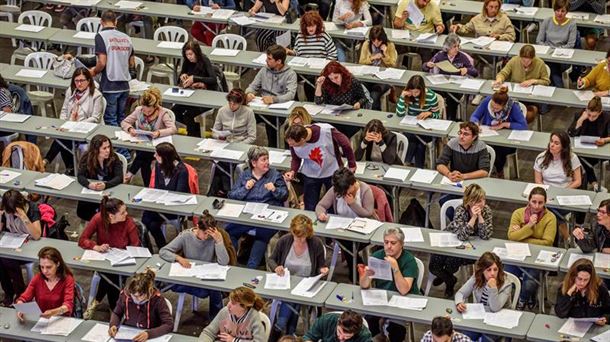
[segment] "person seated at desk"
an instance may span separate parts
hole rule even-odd
[[[197,225],[191,229],[181,233],[168,244],[159,250],[159,256],[164,260],[172,263],[176,262],[185,268],[190,268],[191,264],[188,259],[209,263],[217,263],[222,266],[231,265],[236,265],[236,253],[231,243],[228,235],[223,229],[219,228],[217,222],[206,208],[200,218]],[[178,293],[187,293],[200,298],[204,298],[209,297],[209,318],[213,319],[223,307],[222,296],[222,292],[196,287],[176,284],[171,287],[171,290]]]
[[[16,301],[17,304],[27,303],[34,299],[42,312],[41,317],[49,319],[53,316],[71,316],[74,303],[74,295],[75,281],[71,271],[64,261],[62,255],[56,248],[50,247],[43,247],[38,253],[39,263],[38,267],[39,271],[33,278],[28,285],[26,289]],[[18,312],[17,315],[20,322],[25,320],[23,312]]]
[[[607,237],[610,235],[610,199],[606,199],[601,202],[597,210],[596,220],[597,220],[595,228],[591,231],[587,231],[584,227],[578,226],[573,230],[573,234],[576,239],[575,241],[579,248],[585,253],[589,253],[596,252],[610,254],[610,238]]]
[[[509,17],[505,12],[501,10],[502,2],[501,0],[485,0],[482,9],[481,13],[471,18],[469,22],[463,25],[461,24],[455,24],[450,26],[449,31],[462,35],[474,33],[475,37],[486,36],[502,41],[507,41],[514,42],[516,38],[515,29]]]
[[[290,271],[291,276],[294,275],[302,277],[313,277],[321,274],[326,275],[329,271],[325,261],[324,245],[320,238],[314,236],[313,224],[310,218],[304,215],[300,214],[293,218],[290,224],[290,234],[283,235],[278,241],[268,262],[269,268],[279,275],[283,277],[286,269]],[[283,302],[280,307],[276,324],[283,333],[290,334],[294,334],[296,330],[298,321],[298,314],[295,313],[300,311],[300,305]]]
[[[328,313],[324,314],[317,319],[312,326],[303,337],[303,342],[373,342],[372,336],[368,328],[364,326],[363,319],[361,315],[351,310],[348,310],[341,313]]]
[[[572,264],[565,276],[563,282],[558,290],[555,308],[556,315],[561,318],[599,318],[595,323],[601,326],[608,324],[608,315],[610,311],[610,297],[608,289],[602,280],[597,274],[593,262],[587,259],[579,259]]]
[[[120,326],[128,326],[144,330],[133,338],[133,341],[141,342],[156,338],[172,332],[173,326],[173,320],[169,303],[155,286],[155,273],[151,268],[145,271],[134,275],[121,292],[119,299],[111,315],[108,332],[109,336],[114,338],[120,329]]]
[[[290,5],[290,0],[255,0],[255,2],[248,12],[250,16],[255,16],[263,8],[265,13],[284,16],[289,9]],[[255,29],[255,40],[257,48],[257,51],[264,51],[275,45],[277,37],[284,33],[284,30],[264,29]]]
[[[80,185],[88,189],[96,191],[103,191],[114,187],[122,183],[124,178],[123,171],[123,164],[114,151],[111,140],[104,135],[98,134],[92,138],[87,151],[81,158],[79,165],[77,179]],[[76,212],[78,217],[85,221],[89,221],[100,208],[99,204],[86,201],[78,201]]]
[[[373,22],[368,1],[366,0],[336,0],[332,17],[332,22],[338,26],[343,27],[346,29],[351,29],[361,27],[368,27],[374,24]],[[337,60],[340,62],[347,62],[348,58],[343,44],[340,39],[336,39],[335,44],[337,51]]]
[[[428,118],[441,119],[441,113],[437,93],[426,85],[423,77],[419,75],[414,75],[408,81],[398,100],[396,107],[396,114],[398,117],[411,116],[416,116],[418,120],[424,120]],[[414,161],[415,166],[419,168],[424,168],[425,161],[426,143],[432,141],[432,137],[426,136],[421,136],[409,133],[405,133],[408,139],[409,143],[406,156],[406,162],[410,163]]]
[[[518,83],[523,87],[530,87],[536,85],[548,86],[550,82],[548,71],[546,65],[543,60],[536,56],[535,48],[531,45],[527,44],[522,47],[519,52],[519,56],[513,56],[496,77],[496,79],[492,85],[493,88],[499,88],[505,81],[510,82]],[[537,116],[539,111],[537,105],[531,104],[526,104],[527,111],[526,118],[528,123],[533,122]]]
[[[578,89],[593,88],[593,91],[596,96],[605,97],[610,96],[610,48],[606,54],[606,59],[598,64],[585,76],[578,79],[577,83]]]
[[[98,124],[102,119],[103,96],[101,92],[97,90],[91,75],[88,69],[81,67],[75,70],[72,77],[70,87],[66,92],[64,102],[60,114],[60,120],[95,123]],[[74,157],[72,153],[73,145],[72,141],[64,139],[54,140],[42,162],[45,166],[54,160],[57,155],[60,154],[66,168],[65,174],[70,175],[74,175]]]
[[[199,21],[195,21],[191,27],[191,35],[198,41],[208,46],[212,45],[213,40],[216,36],[215,32],[219,32],[225,29],[227,25],[223,24],[207,22],[205,24]],[[184,3],[195,12],[199,12],[202,6],[210,7],[214,10],[219,9],[236,10],[236,4],[234,0],[184,0]]]
[[[334,41],[325,30],[324,21],[318,12],[314,11],[308,11],[300,19],[300,30],[292,49],[285,48],[288,55],[309,58],[320,58],[332,60],[337,60],[337,50]]]
[[[218,91],[218,83],[215,70],[209,58],[203,53],[199,44],[193,40],[189,40],[182,46],[182,66],[179,75],[179,84],[182,88],[195,89],[204,89],[214,91]],[[209,109],[198,107],[178,104],[171,107],[176,116],[176,121],[180,122],[186,125],[188,136],[200,137],[200,124],[193,119]]]
[[[261,312],[265,306],[265,301],[261,298],[251,289],[242,286],[231,291],[227,305],[218,313],[211,323],[206,326],[199,337],[199,342],[230,341],[265,341],[265,328],[262,323]]]
[[[510,223],[508,230],[508,239],[512,241],[545,246],[553,246],[556,235],[557,224],[555,215],[545,207],[547,200],[547,194],[543,187],[536,187],[528,194],[528,203],[526,207],[517,209],[512,213]],[[521,291],[517,305],[517,310],[524,310],[526,305],[532,311],[536,305],[536,295],[538,288],[538,280],[542,271],[531,268],[523,268],[511,265],[508,265],[504,268],[521,279]]]
[[[593,20],[597,14],[602,15],[606,13],[607,5],[607,0],[569,0],[570,7],[573,11],[577,11],[595,13],[590,16],[588,20]],[[604,31],[603,29],[591,27],[592,28],[583,28],[579,29],[581,36],[585,37],[585,48],[589,50],[595,50],[598,41],[600,37]]]
[[[390,42],[384,29],[382,26],[374,26],[369,31],[369,39],[364,42],[362,46],[359,60],[359,64],[375,66],[382,68],[395,68],[397,61],[397,53],[394,43]],[[381,103],[380,101],[383,94],[389,90],[391,86],[386,83],[366,83],[366,87],[370,90],[370,95],[373,100],[372,107],[373,110],[381,110]]]
[[[478,184],[474,183],[467,186],[464,191],[463,203],[455,208],[455,216],[445,230],[455,233],[460,241],[468,241],[471,236],[477,236],[481,239],[488,240],[491,236],[493,232],[493,213],[490,207],[486,203],[485,192]],[[457,279],[454,275],[462,265],[472,264],[471,260],[443,255],[432,254],[429,264],[429,271],[436,276],[433,282],[434,287],[446,283],[445,295],[446,299],[452,297],[454,293],[454,289]],[[472,248],[474,246],[469,242]]]
[[[153,139],[168,136],[177,133],[174,113],[170,110],[162,107],[162,98],[160,90],[155,87],[151,87],[144,91],[139,100],[140,105],[136,107],[134,111],[121,122],[121,126],[122,130],[135,137],[139,134],[138,131],[145,131],[149,133]],[[138,151],[125,177],[125,182],[129,183],[134,175],[140,170],[142,174],[143,182],[146,185],[150,183],[151,172],[151,163],[155,158],[153,152]]]
[[[475,262],[474,273],[458,291],[455,295],[454,301],[458,312],[463,313],[467,310],[466,302],[472,294],[474,298],[474,303],[480,303],[484,305],[486,312],[497,312],[503,309],[508,302],[512,291],[512,284],[507,278],[502,262],[498,256],[491,252],[486,252]],[[470,337],[473,341],[479,339],[483,334],[465,330],[464,334]]]
[[[356,160],[362,160],[383,163],[393,165],[401,165],[403,164],[397,152],[397,139],[396,134],[386,129],[381,121],[377,119],[371,119],[364,128],[362,137],[354,152]]]
[[[470,121],[480,125],[489,126],[490,129],[495,130],[507,129],[516,130],[527,130],[528,126],[524,115],[518,101],[511,99],[508,94],[508,88],[502,85],[494,94],[485,98],[479,105],[472,114]],[[504,168],[508,154],[516,153],[516,148],[501,146],[494,146],[496,157],[494,164],[498,178],[504,178]]]
[[[422,65],[423,71],[438,74],[475,77],[479,76],[478,70],[474,67],[472,57],[460,50],[460,37],[451,32],[444,41],[442,51],[437,52],[430,61]],[[457,110],[460,104],[453,97],[452,93],[441,93],[445,100],[446,118],[453,121],[457,119]],[[454,72],[445,71],[437,66],[437,63],[442,63],[447,61],[458,70]]]
[[[359,280],[362,289],[375,288],[391,291],[397,291],[400,295],[405,296],[410,293],[419,295],[420,291],[417,286],[418,266],[413,255],[403,247],[405,238],[404,233],[398,228],[391,227],[385,229],[383,236],[383,244],[384,248],[373,253],[371,257],[382,260],[384,260],[390,264],[393,279],[392,281],[377,279],[373,280],[372,277],[376,273],[369,266],[365,266]],[[406,328],[401,324],[390,322],[387,329],[389,341],[394,342],[404,341],[406,333]],[[372,336],[378,335],[382,330],[381,317],[369,315],[365,316]]]
[[[128,215],[126,205],[121,200],[104,196],[101,202],[100,211],[94,215],[79,238],[78,245],[84,249],[91,249],[101,253],[107,252],[111,248],[115,248],[124,249],[128,246],[141,246],[137,228],[132,218]],[[119,283],[119,276],[114,274],[104,273],[100,280],[95,299],[89,305],[83,317],[90,320],[97,307],[106,295],[108,295],[108,301],[111,311],[115,306],[119,297],[119,290],[112,285]],[[96,240],[90,238],[95,234]],[[113,284],[111,284],[105,279],[109,279]]]
[[[561,188],[580,189],[582,181],[582,169],[581,164],[576,154],[571,152],[571,145],[570,138],[567,132],[562,130],[556,130],[551,133],[548,147],[536,157],[534,164],[534,173],[535,183],[549,185]],[[569,211],[560,209],[550,209],[557,215],[559,231],[561,236],[564,241],[569,238],[569,232],[567,224],[563,218]],[[576,221],[581,222],[585,219],[576,212]]]
[[[27,199],[18,190],[8,190],[2,195],[2,199],[0,207],[0,232],[4,230],[11,233],[24,234],[29,234],[30,238],[36,240],[40,239],[42,234],[41,227],[41,214],[37,204]],[[16,296],[20,296],[25,291],[26,287],[23,277],[21,267],[24,262],[18,260],[6,258],[0,258],[0,268],[3,270],[0,273],[0,284],[5,295],[3,302],[3,306],[7,307],[11,305]]]
[[[566,17],[571,5],[568,0],[556,0],[553,5],[554,15],[543,20],[540,26],[536,40],[536,44],[550,46],[554,48],[559,48],[572,49],[576,47],[577,39],[577,26],[575,21]],[[563,82],[562,73],[570,67],[570,64],[549,63],[552,84],[556,87],[563,87]]]
[[[433,319],[431,325],[431,329],[426,332],[423,336],[420,342],[472,342],[469,337],[461,333],[454,330],[451,318],[439,316]]]
[[[188,170],[172,144],[164,141],[156,146],[154,157],[156,161],[154,168],[154,179],[150,180],[149,188],[185,193],[190,193]],[[167,222],[178,219],[178,216],[173,214],[164,214],[162,215],[155,211],[151,211],[145,210],[142,216],[142,222],[153,237],[157,248],[160,249],[166,245],[166,241],[162,229],[162,225]]]
[[[287,186],[281,173],[274,168],[270,167],[268,150],[264,147],[254,146],[249,149],[247,154],[249,167],[242,172],[239,177],[233,188],[228,194],[228,198],[241,201],[264,203],[274,206],[282,207],[288,196]],[[254,231],[254,242],[249,253],[249,257],[247,263],[248,268],[255,269],[259,266],[261,261],[265,254],[266,247],[270,240],[277,231],[273,229],[264,228],[233,223],[226,225],[226,229],[230,236],[234,247],[238,250],[239,244],[239,239],[244,235]]]
[[[303,184],[305,210],[314,210],[320,198],[321,189],[324,184],[327,190],[332,186],[331,178],[335,171],[343,166],[343,156],[348,160],[348,166],[352,171],[356,171],[356,163],[350,141],[347,137],[329,124],[319,123],[306,126],[296,124],[289,127],[286,133],[286,142],[290,146],[291,156],[291,170],[285,173],[284,177],[287,182],[295,179],[296,173],[300,170],[301,179]]]
[[[404,29],[416,34],[433,33],[440,34],[445,31],[445,27],[439,6],[436,1],[426,0],[400,0],[398,3],[393,22],[394,29]],[[409,12],[409,6],[415,6],[420,11],[423,18],[420,23],[413,22],[413,21]],[[433,50],[429,49],[419,48],[418,51],[423,61],[429,60],[433,54]],[[403,53],[409,50],[408,48],[400,47],[397,53]]]
[[[576,114],[573,122],[568,129],[568,134],[572,137],[584,136],[599,137],[594,143],[598,146],[602,146],[610,142],[610,116],[607,112],[603,112],[602,103],[600,96],[596,96],[589,101],[586,109],[580,114]],[[601,161],[596,158],[579,157],[582,162],[581,164],[585,172],[587,178],[587,182],[592,185],[594,191],[598,192],[605,189],[599,184],[593,167]]]

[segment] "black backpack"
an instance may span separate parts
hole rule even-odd
[[[229,91],[226,79],[223,71],[221,67],[217,65],[212,65],[213,68],[216,76],[217,81],[218,91],[228,93]]]
[[[426,214],[425,210],[422,206],[417,199],[413,198],[406,209],[402,214],[399,221],[400,224],[409,225],[419,227],[424,227]],[[428,227],[433,229],[432,223],[428,220]]]

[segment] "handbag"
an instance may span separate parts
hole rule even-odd
[[[76,63],[74,59],[67,59],[62,56],[58,56],[53,62],[53,71],[54,75],[66,79],[70,79],[72,76],[76,68]]]

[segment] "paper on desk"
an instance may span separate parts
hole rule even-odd
[[[39,332],[44,335],[52,335],[67,336],[83,322],[83,320],[75,318],[62,316],[54,316],[49,319],[40,318],[36,325],[39,323],[41,323]]]
[[[0,112],[0,121],[9,122],[22,123],[29,119],[31,115],[20,114],[4,112]]]
[[[303,106],[311,116],[314,116],[319,113],[324,109],[324,106],[317,105],[313,104],[305,104]]]
[[[251,61],[255,64],[262,65],[266,65],[266,61],[267,55],[263,53],[256,58]]]
[[[242,151],[232,150],[228,149],[224,148],[226,149],[219,150],[215,150],[210,153],[210,156],[213,157],[228,159],[236,160],[240,160],[242,156],[245,153]]]
[[[341,104],[343,105],[325,105],[323,110],[321,112],[322,114],[335,115],[339,115],[344,111],[351,110],[353,109],[353,105],[345,104]]]
[[[376,220],[365,218],[354,218],[353,220],[347,228],[347,230],[352,231],[363,234],[370,234],[384,223]]]
[[[411,38],[410,35],[410,31],[406,30],[398,29],[392,29],[391,32],[391,36],[395,39],[407,39],[407,40]]]
[[[567,205],[565,206],[572,205],[592,205],[591,199],[589,196],[585,195],[572,195],[570,196],[556,196],[556,199],[560,205]]]
[[[574,262],[575,262],[580,259],[587,259],[591,261],[592,263],[594,260],[594,255],[588,254],[588,255],[576,253],[572,253],[569,255],[568,264],[568,268],[570,268]]]
[[[276,44],[286,48],[291,45],[291,32],[288,30],[282,34],[278,36],[276,36]]]
[[[586,90],[574,90],[573,92],[576,97],[581,101],[590,101],[595,95],[592,91]]]
[[[206,264],[197,265],[193,267],[194,276],[200,279],[207,280],[226,280],[227,276],[227,273],[230,268],[229,266],[222,266],[217,263],[204,263]]]
[[[111,266],[119,265],[131,258],[130,254],[126,250],[117,248],[110,248],[107,252],[103,254],[106,260],[110,262]]]
[[[574,146],[575,148],[586,149],[597,149],[598,147],[597,145],[584,142],[581,136],[579,136],[574,138]]]
[[[134,337],[143,331],[143,330],[124,325],[121,325],[119,328],[117,333],[114,338],[116,340],[127,340],[132,341]]]
[[[308,58],[308,66],[313,69],[322,69],[331,61],[323,58],[310,58],[312,57]]]
[[[257,96],[256,97],[249,102],[248,101],[248,106],[253,107],[265,108],[268,107],[268,104],[264,103],[264,102],[262,98],[263,97]]]
[[[449,83],[462,85],[466,79],[468,79],[467,77],[458,75],[449,75]]]
[[[597,15],[594,20],[594,22],[596,22],[606,24],[610,24],[610,15],[606,14],[602,14],[604,15]]]
[[[523,6],[515,9],[516,12],[523,15],[534,16],[538,10],[538,8],[536,7],[523,7]]]
[[[142,2],[129,1],[125,0],[121,0],[113,4],[117,7],[124,9],[136,9],[141,6],[143,5]]]
[[[218,211],[216,215],[218,216],[231,217],[235,217],[233,218],[239,217],[245,207],[245,205],[232,203],[225,203],[222,208]]]
[[[458,239],[456,234],[450,233],[429,233],[431,247],[456,247],[464,244]]]
[[[419,119],[418,121],[417,116],[416,116],[407,115],[403,117],[399,124],[401,125],[416,126],[417,126]]]
[[[527,243],[510,242],[506,242],[505,245],[507,252],[507,256],[512,257],[521,257],[525,256],[526,257],[531,256],[531,252],[529,248],[529,244]]]
[[[33,32],[37,33],[41,31],[46,27],[44,26],[32,25],[26,24],[22,24],[14,28],[18,31]]]
[[[366,37],[367,33],[368,33],[369,27],[365,26],[361,26],[363,27],[357,27],[349,29],[344,30],[344,34],[356,36],[361,37]]]
[[[97,33],[98,32],[91,32],[83,31],[79,31],[73,35],[74,38],[85,39],[91,40],[94,39]]]
[[[114,135],[118,140],[127,142],[138,143],[148,142],[151,140],[146,136],[140,135],[132,136],[128,133],[123,131],[114,131]]]
[[[481,303],[470,303],[466,304],[466,309],[467,310],[462,313],[462,318],[465,319],[485,319],[486,312],[485,311],[484,305]]]
[[[140,81],[136,79],[133,79],[128,82],[129,84],[130,91],[135,92],[140,92],[150,88],[151,85],[145,82]]]
[[[269,163],[272,164],[279,164],[283,163],[287,156],[283,152],[270,150],[269,153]]]
[[[438,174],[438,172],[434,170],[418,169],[417,169],[412,176],[411,175],[410,181],[415,182],[429,184],[431,184],[434,180]]]
[[[418,125],[423,128],[427,130],[432,130],[447,131],[450,126],[453,122],[449,120],[433,119],[429,118],[428,119],[422,120],[418,120]]]
[[[194,275],[194,270],[195,262],[190,262],[191,266],[192,267],[188,268],[183,267],[180,263],[177,262],[171,263],[169,273],[169,277],[193,277]]]
[[[432,44],[436,43],[436,41],[438,37],[435,33],[420,33],[415,39],[415,41],[422,43],[428,43]]]
[[[518,326],[519,322],[522,312],[512,310],[502,309],[501,311],[493,313],[489,312],[485,315],[484,323],[489,325],[501,327],[508,329],[511,329]]]
[[[10,170],[0,170],[0,183],[7,183],[11,181],[21,175],[21,173]]]
[[[566,16],[567,18],[583,20],[588,20],[589,18],[589,13],[583,12],[577,12],[579,11],[574,12],[570,11],[570,12],[566,14]]]
[[[266,203],[256,202],[247,202],[244,208],[243,209],[243,213],[256,214],[257,214],[266,210],[267,210],[268,206],[270,206]]]
[[[562,252],[556,252],[545,250],[541,250],[538,255],[534,263],[541,264],[552,266],[559,266],[559,264],[561,260]]]
[[[377,72],[374,75],[380,79],[382,80],[389,79],[400,79],[403,77],[405,70],[393,68],[386,68],[385,70]]]
[[[92,190],[88,188],[83,187],[81,191],[81,194],[88,195],[96,195],[101,196],[105,193],[104,192],[103,190],[96,191],[98,190]]]
[[[383,306],[388,306],[387,294],[387,290],[379,290],[373,289],[371,290],[361,290],[362,301],[364,306],[370,306],[374,305]]]
[[[255,14],[254,18],[256,21],[268,23],[279,24],[283,23],[285,19],[283,16],[278,15],[271,13],[261,12],[259,12]]]
[[[20,303],[14,303],[13,306],[17,312],[19,312],[23,313],[26,317],[30,318],[34,317],[37,318],[42,314],[42,312],[36,301],[30,301],[32,302]]]
[[[130,257],[135,258],[148,258],[153,257],[148,249],[148,248],[133,246],[127,246],[126,249],[130,256]]]
[[[243,16],[236,16],[230,18],[230,21],[238,25],[239,26],[246,26],[251,25],[256,23],[257,21],[252,18],[253,17]]]
[[[166,96],[181,97],[189,97],[194,94],[195,90],[189,89],[178,88],[178,91],[173,91],[177,88],[173,87],[170,87],[162,94]]]
[[[513,11],[520,7],[520,5],[518,4],[513,4],[503,3],[501,6],[501,10],[505,12],[512,11]]]
[[[368,258],[368,268],[375,273],[369,278],[375,279],[379,279],[391,281],[393,280],[391,266],[389,262],[385,260],[376,258],[372,256]]]
[[[413,25],[418,26],[420,26],[425,17],[420,8],[416,5],[416,1],[410,1],[406,9],[407,12],[408,10],[409,15],[409,19]],[[402,12],[398,14],[402,15]]]
[[[288,216],[288,212],[283,210],[279,210],[267,209],[263,211],[252,216],[251,219],[256,220],[274,223],[282,223]]]
[[[203,15],[212,14],[214,11],[211,7],[207,6],[199,6],[199,10],[197,11],[191,11],[190,13],[194,15]]]
[[[507,260],[524,261],[526,257],[527,256],[516,256],[518,257],[513,256],[509,256],[507,251],[506,248],[500,247],[493,247],[495,248],[491,251],[495,254],[502,260]]]
[[[555,48],[554,53],[553,51],[552,57],[560,58],[564,58],[569,59],[573,57],[574,51],[575,50],[571,49]]]
[[[153,139],[152,140],[151,142],[154,147],[155,147],[160,144],[166,142],[172,144],[173,144],[173,139],[171,135],[167,136],[161,137]]]
[[[292,107],[295,102],[296,101],[290,100],[292,101],[281,102],[283,103],[274,103],[268,106],[269,109],[288,109]]]
[[[217,56],[230,56],[232,57],[237,55],[240,51],[241,50],[232,49],[218,48],[214,48],[214,49],[210,54],[210,55]]]
[[[484,80],[474,79],[467,78],[461,83],[460,88],[464,89],[479,90],[485,81]]]
[[[274,273],[267,273],[265,276],[265,282],[264,289],[281,290],[286,290],[291,288],[290,283],[290,271],[285,268],[284,271],[284,276],[280,276]]]
[[[512,92],[522,94],[531,94],[533,90],[533,86],[529,86],[525,87],[520,85],[519,83],[515,83],[513,87],[513,88]]]
[[[308,60],[307,58],[295,56],[296,57],[292,57],[288,63],[289,66],[293,66],[302,67],[306,66],[308,64]]]
[[[556,87],[539,85],[535,85],[533,88],[532,93],[533,96],[552,97],[555,91]]]
[[[594,261],[594,267],[598,268],[602,268],[605,269],[610,268],[610,254],[602,253],[597,253],[596,251]]]
[[[105,256],[101,253],[94,250],[85,250],[82,255],[80,259],[82,261],[102,261],[106,260]]]
[[[529,141],[533,135],[534,132],[529,130],[512,130],[507,139],[509,140],[524,141]]]
[[[203,140],[198,143],[197,142],[198,149],[208,151],[220,150],[226,148],[230,143],[228,142],[215,139],[203,139]]]
[[[427,298],[417,298],[397,295],[393,295],[388,303],[389,306],[404,309],[414,310],[421,311],[426,307],[428,300]]]
[[[594,322],[587,322],[577,321],[573,318],[568,318],[562,326],[558,331],[558,333],[572,336],[581,337],[582,339],[587,332],[590,328]]]
[[[353,222],[353,218],[344,217],[340,216],[329,215],[328,221],[327,222],[325,226],[325,229],[329,230],[340,229],[345,229]]]
[[[487,125],[480,125],[480,131],[479,136],[482,137],[498,136],[500,134],[495,130],[491,129],[491,127]]]
[[[461,71],[453,65],[449,60],[445,60],[440,62],[435,63],[435,67],[437,67],[441,70],[447,73],[457,73]]]
[[[536,56],[543,55],[547,54],[550,48],[550,46],[542,45],[533,45],[533,46],[535,50]]]
[[[26,69],[20,69],[16,74],[16,76],[34,78],[42,78],[47,72],[47,70]]]
[[[428,81],[434,85],[437,85],[446,84],[450,83],[448,78],[441,74],[437,74],[435,75],[426,75],[425,78],[429,80]]]
[[[304,278],[296,285],[294,289],[291,290],[291,294],[299,296],[302,296],[310,298],[314,297],[324,286],[327,282],[320,282],[320,278],[324,275],[320,274],[313,277],[308,277]]]
[[[86,134],[90,132],[97,127],[97,123],[88,122],[82,121],[65,121],[60,127],[60,128],[69,132]]]
[[[513,42],[495,40],[489,44],[488,49],[494,51],[506,52],[510,51],[514,44]]]
[[[530,193],[533,189],[537,187],[541,187],[546,190],[547,190],[551,187],[549,185],[532,183],[528,183],[525,188],[522,194],[523,197],[528,198]]]
[[[226,9],[218,9],[213,11],[215,12],[212,14],[212,18],[219,19],[229,19],[235,12],[234,10]]]
[[[183,42],[164,41],[160,41],[157,46],[158,48],[173,49],[182,49],[185,43]]]
[[[367,162],[356,162],[356,168],[355,175],[363,175],[365,172],[367,164]]]
[[[383,178],[390,179],[398,180],[402,182],[404,182],[407,178],[409,174],[410,170],[409,169],[405,169],[394,167],[390,167],[385,173],[383,177]]]
[[[35,182],[36,186],[51,188],[57,190],[62,190],[72,183],[74,179],[66,175],[62,174],[49,174],[48,176],[38,179]]]
[[[405,243],[408,242],[424,242],[424,238],[421,229],[421,228],[416,227],[418,228],[401,228],[402,231],[405,237]]]
[[[110,338],[108,335],[108,330],[109,328],[107,324],[96,323],[90,330],[86,335],[81,338],[82,341],[91,342],[107,342]]]
[[[487,36],[481,36],[477,38],[472,40],[470,42],[476,46],[483,47],[490,44],[491,43],[497,39]]]
[[[169,191],[165,190],[150,188],[142,188],[134,197],[134,199],[139,200],[143,202],[149,202],[153,203],[158,201],[166,195]]]
[[[444,185],[448,185],[461,187],[462,186],[462,182],[458,181],[459,182],[454,182],[450,180],[450,179],[445,176],[444,175],[441,179],[441,180],[440,184]]]
[[[610,341],[610,329],[609,329],[604,332],[591,338],[592,341],[599,342],[606,342]]]

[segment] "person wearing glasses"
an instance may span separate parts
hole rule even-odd
[[[601,202],[597,211],[597,223],[594,229],[589,232],[582,226],[577,227],[573,230],[573,234],[576,239],[576,243],[584,253],[598,252],[603,253],[610,253],[610,239],[606,238],[610,235],[610,199],[606,199]]]

